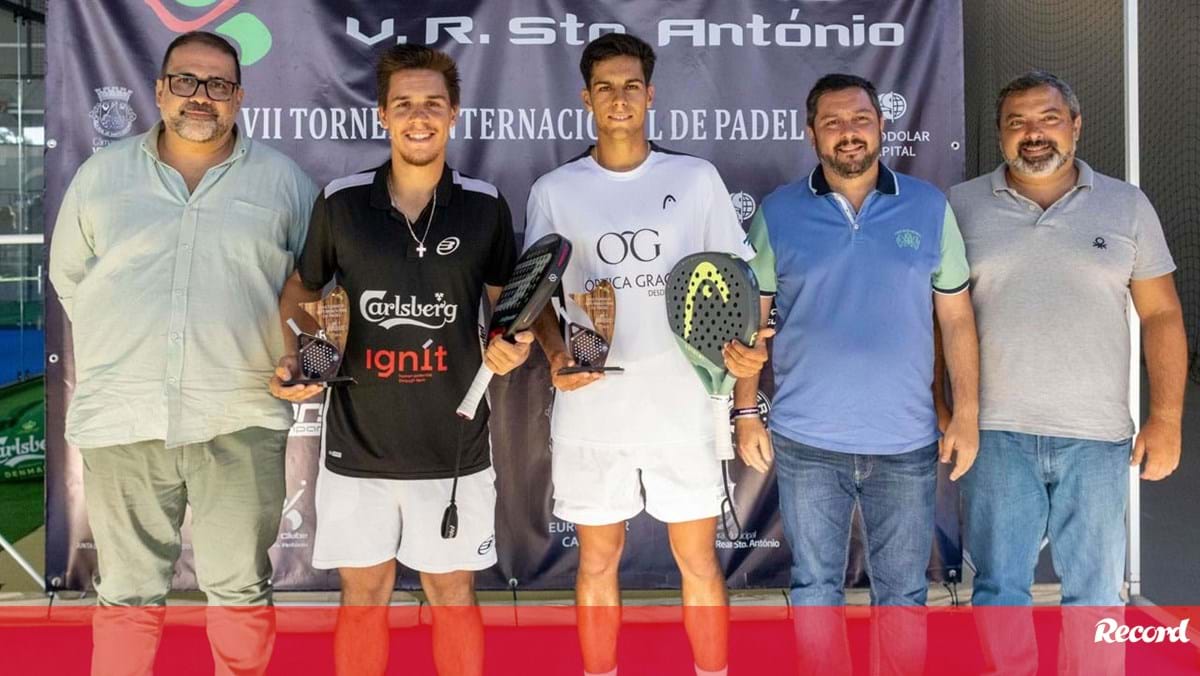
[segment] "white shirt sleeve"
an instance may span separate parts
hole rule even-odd
[[[547,208],[544,203],[539,183],[535,183],[530,190],[526,211],[524,249],[528,249],[534,242],[548,234],[555,233],[556,231]]]

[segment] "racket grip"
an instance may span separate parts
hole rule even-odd
[[[475,416],[480,402],[483,397],[494,374],[485,364],[481,365],[470,387],[456,411],[457,415],[468,420],[473,420]]]
[[[729,409],[730,399],[727,395],[723,397],[711,396],[710,401],[711,414],[715,438],[717,458],[722,461],[734,459],[735,455],[731,439]]]

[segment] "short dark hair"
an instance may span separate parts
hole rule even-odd
[[[439,73],[443,76],[452,106],[458,106],[460,99],[460,79],[456,63],[452,58],[443,52],[421,45],[399,44],[390,47],[383,52],[378,61],[375,68],[378,104],[380,108],[386,108],[391,75],[402,70],[431,70]]]
[[[590,87],[590,83],[594,65],[601,61],[620,56],[631,56],[641,61],[645,84],[650,84],[656,60],[655,53],[650,45],[638,37],[623,33],[607,33],[592,41],[584,48],[580,63],[580,70],[586,88]]]
[[[827,93],[853,88],[859,88],[866,92],[878,117],[882,118],[882,113],[878,98],[878,93],[873,83],[866,79],[855,75],[838,73],[825,74],[813,86],[809,92],[806,100],[807,116],[807,125],[813,128],[816,117],[818,100],[821,96]]]
[[[232,44],[220,36],[210,32],[202,31],[191,31],[177,36],[168,46],[164,54],[160,70],[160,78],[165,77],[167,73],[167,67],[170,56],[175,49],[192,44],[201,44],[225,53],[233,60],[235,72],[236,82],[241,84],[241,72],[239,56]]]
[[[1081,110],[1079,100],[1070,85],[1060,78],[1053,74],[1043,70],[1036,69],[1027,72],[1014,79],[1004,86],[998,95],[995,108],[996,122],[998,129],[1001,123],[1001,107],[1008,96],[1043,86],[1051,86],[1059,91],[1068,105],[1071,118],[1073,120],[1079,117]]]

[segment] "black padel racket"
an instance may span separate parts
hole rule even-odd
[[[732,254],[705,252],[686,256],[672,268],[667,281],[666,298],[667,316],[678,345],[693,367],[711,400],[711,414],[719,459],[726,460],[734,457],[729,424],[729,400],[737,379],[725,369],[722,347],[733,339],[752,347],[756,339],[760,322],[759,287],[754,273],[746,262]]]
[[[571,243],[559,235],[551,234],[540,239],[527,249],[517,261],[510,279],[504,287],[493,312],[486,340],[499,336],[509,339],[518,332],[528,329],[539,315],[558,287],[571,254]],[[463,418],[472,420],[494,374],[485,364],[481,364],[473,383],[455,412]]]

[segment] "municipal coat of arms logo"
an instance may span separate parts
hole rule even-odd
[[[129,134],[136,119],[137,115],[129,103],[133,90],[117,86],[106,86],[94,90],[99,100],[91,109],[90,115],[95,131],[103,136],[110,138],[120,138]]]

